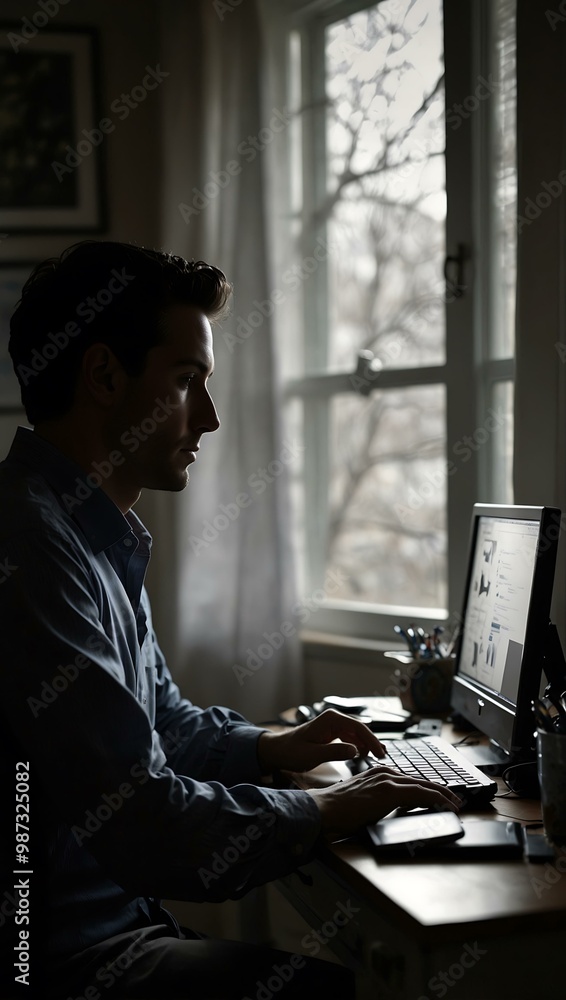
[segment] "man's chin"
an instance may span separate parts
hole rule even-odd
[[[188,470],[179,470],[159,477],[146,484],[145,488],[155,490],[171,492],[179,492],[185,489],[189,481],[189,471]]]

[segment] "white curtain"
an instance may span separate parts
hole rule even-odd
[[[144,498],[139,510],[153,530],[155,559],[148,582],[162,646],[182,691],[199,705],[228,704],[256,722],[274,717],[280,709],[301,700],[300,648],[292,612],[294,593],[288,519],[288,479],[295,453],[294,442],[282,440],[279,391],[269,301],[272,288],[270,224],[266,183],[269,163],[286,156],[285,110],[274,106],[264,69],[265,45],[257,0],[214,4],[206,0],[166,0],[162,4],[162,68],[170,74],[163,89],[163,199],[163,248],[189,258],[202,258],[222,268],[236,287],[232,315],[215,333],[216,372],[209,385],[223,426],[204,440],[187,489],[180,495],[155,494]]]
[[[565,311],[566,263],[566,124],[564,110],[564,94],[566,90],[566,20],[543,0],[517,0],[518,121],[518,271],[514,465],[515,503],[556,505],[566,513],[566,334]],[[557,624],[566,651],[566,563],[562,538],[554,590],[553,619]]]

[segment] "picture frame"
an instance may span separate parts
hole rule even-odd
[[[10,329],[10,318],[20,297],[23,286],[37,261],[21,261],[0,264],[0,414],[23,412],[19,383],[13,368],[12,363],[8,350],[8,345]]]
[[[42,27],[31,39],[23,37],[22,24],[1,22],[0,27],[0,233],[99,232],[105,228],[105,204],[103,160],[105,133],[101,130],[98,98],[99,48],[97,31],[93,28],[60,28]]]

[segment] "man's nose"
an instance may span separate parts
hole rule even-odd
[[[207,392],[205,403],[201,417],[201,433],[216,431],[220,426],[220,422],[216,408],[211,396]]]

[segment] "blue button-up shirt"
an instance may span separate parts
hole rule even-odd
[[[13,764],[21,758],[31,763],[31,820],[45,845],[48,955],[58,961],[110,936],[150,922],[158,897],[212,902],[240,896],[254,886],[287,873],[307,859],[320,831],[319,810],[306,792],[261,788],[256,745],[261,731],[237,713],[218,707],[202,710],[180,696],[157,643],[144,581],[152,539],[132,510],[124,516],[110,498],[58,450],[34,432],[22,427],[18,431],[7,459],[0,466],[0,637],[1,719],[0,746],[3,780],[2,803],[13,801]]]

